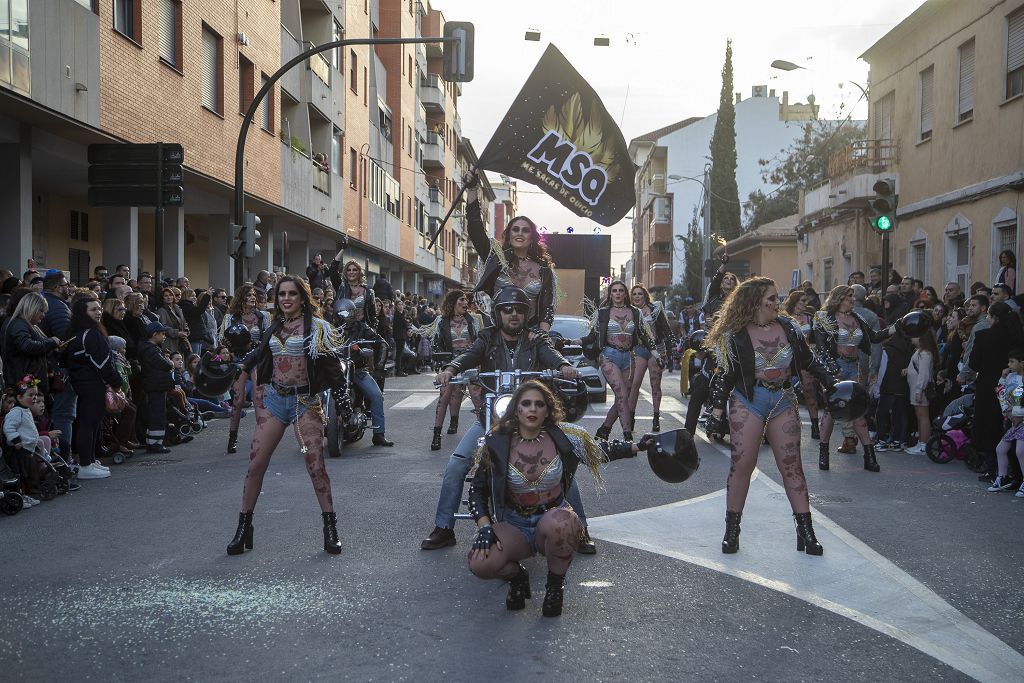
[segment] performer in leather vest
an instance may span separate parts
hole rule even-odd
[[[623,431],[623,439],[632,441],[632,424],[630,400],[630,392],[636,367],[637,356],[641,349],[652,356],[654,362],[660,362],[661,357],[639,309],[629,304],[626,284],[619,279],[609,284],[605,301],[592,317],[590,334],[579,341],[584,347],[601,349],[598,362],[608,385],[612,389],[615,399],[596,435],[598,439],[607,439],[617,416]]]
[[[882,330],[873,330],[854,310],[854,295],[852,287],[840,284],[830,292],[822,309],[814,313],[813,328],[816,345],[816,354],[828,370],[840,380],[859,381],[859,352],[871,354],[871,343],[880,343],[894,334],[897,328],[895,324]],[[853,428],[862,445],[864,456],[864,469],[873,472],[880,471],[865,417],[853,421]],[[821,420],[819,451],[819,470],[829,470],[829,441],[835,424],[827,412]]]
[[[432,338],[432,345],[434,352],[451,353],[453,358],[468,349],[476,339],[478,329],[474,320],[468,313],[469,301],[464,291],[457,289],[447,293],[442,304],[442,314],[435,322]],[[459,413],[465,394],[465,385],[449,385],[440,389],[440,394],[435,413],[435,420],[431,450],[441,450],[441,434],[445,413],[450,414],[448,434],[457,434],[459,424]]]
[[[557,282],[553,263],[534,222],[525,216],[514,217],[507,224],[500,243],[490,238],[482,219],[481,209],[477,194],[478,179],[475,173],[465,177],[467,227],[470,239],[484,265],[475,291],[485,293],[493,298],[502,288],[510,286],[521,288],[528,296],[530,305],[525,329],[549,331],[553,322]]]
[[[643,284],[635,284],[630,291],[631,304],[640,310],[647,330],[652,334],[660,359],[655,361],[650,351],[642,346],[636,347],[636,362],[629,400],[631,413],[631,422],[635,422],[635,412],[645,371],[649,373],[653,408],[652,432],[660,432],[660,408],[662,396],[661,382],[665,364],[669,358],[669,354],[676,344],[676,339],[662,304],[653,302],[649,292]]]
[[[442,368],[435,381],[444,388],[453,376],[467,369],[478,368],[481,372],[518,369],[528,371],[547,369],[558,369],[564,379],[574,379],[579,373],[564,357],[554,349],[546,335],[532,338],[526,333],[524,325],[529,309],[529,299],[526,293],[515,287],[505,287],[494,298],[493,316],[498,326],[481,330],[471,347]],[[454,517],[461,501],[466,476],[471,468],[478,441],[484,434],[483,423],[478,419],[466,432],[448,462],[444,475],[435,517],[435,528],[421,544],[421,548],[427,550],[437,549],[455,544]],[[567,492],[578,513],[583,517],[582,504],[578,498],[578,490],[574,487]]]
[[[789,293],[783,308],[798,326],[805,339],[813,349],[814,339],[812,331],[812,311],[808,308],[809,298],[803,290],[797,289]],[[814,440],[820,439],[819,415],[817,401],[817,386],[810,374],[803,370],[800,376],[800,386],[811,424],[810,438]]]
[[[812,527],[807,487],[800,457],[800,425],[791,378],[804,369],[829,389],[836,381],[811,352],[797,325],[787,317],[778,316],[779,298],[773,279],[761,277],[745,280],[726,298],[718,318],[703,344],[715,354],[718,368],[712,381],[710,404],[713,410],[705,428],[710,437],[726,434],[724,412],[727,400],[732,463],[727,482],[726,532],[722,544],[722,553],[736,553],[739,547],[740,521],[760,445],[765,436],[773,451],[796,522],[798,551],[820,556],[824,550],[817,541]]]
[[[545,556],[548,568],[543,613],[546,617],[560,616],[562,610],[565,576],[583,533],[582,523],[564,495],[572,485],[578,467],[582,464],[600,481],[600,464],[610,459],[635,456],[643,444],[617,444],[606,455],[584,430],[564,421],[561,405],[548,387],[537,381],[526,381],[513,394],[509,412],[494,426],[476,455],[477,468],[469,493],[470,512],[479,527],[468,558],[470,570],[479,578],[507,580],[510,585],[505,607],[509,610],[522,610],[531,594],[528,572],[519,562],[539,552]]]
[[[256,290],[253,285],[242,285],[236,289],[229,308],[221,322],[221,338],[228,328],[240,323],[246,327],[250,336],[251,342],[247,349],[234,349],[233,353],[241,351],[247,352],[260,341],[261,337],[270,324],[270,317],[268,313],[258,309]],[[229,423],[229,437],[227,453],[237,453],[237,444],[241,413],[246,402],[246,378],[240,375],[233,386],[233,398]],[[252,403],[257,412],[262,406],[263,387],[255,381],[255,377],[251,377],[252,383]]]
[[[250,451],[250,463],[243,490],[242,507],[236,532],[226,551],[231,556],[253,548],[253,513],[271,457],[289,427],[293,428],[322,512],[324,551],[333,554],[341,553],[341,545],[338,536],[330,482],[323,458],[324,417],[321,393],[339,385],[342,379],[337,351],[342,342],[334,328],[319,316],[319,309],[305,281],[297,276],[282,276],[275,285],[275,306],[271,323],[258,344],[243,361],[243,376],[255,370],[254,383],[267,385]]]

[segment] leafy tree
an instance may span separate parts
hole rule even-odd
[[[776,186],[776,190],[767,194],[759,190],[750,194],[743,208],[745,229],[750,230],[764,224],[795,213],[799,210],[799,198],[801,190],[810,190],[825,182],[829,173],[829,160],[834,153],[844,150],[853,142],[864,138],[865,130],[863,125],[845,118],[840,121],[812,120],[803,125],[803,135],[788,147],[780,150],[779,155],[771,159],[759,159],[762,182]]]
[[[738,237],[741,231],[741,213],[736,176],[737,158],[735,124],[735,109],[733,99],[733,77],[731,39],[726,46],[725,62],[722,71],[722,87],[720,95],[720,102],[714,131],[710,146],[712,161],[710,176],[710,201],[712,233],[728,241]]]

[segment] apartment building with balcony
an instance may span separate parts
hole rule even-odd
[[[631,140],[629,147],[634,163],[640,168],[637,178],[636,193],[637,202],[632,224],[634,247],[632,258],[633,279],[658,289],[683,280],[685,270],[684,252],[680,240],[695,220],[700,226],[700,210],[703,204],[703,176],[710,152],[710,143],[717,117],[717,113],[704,117],[689,117]],[[753,86],[751,98],[743,99],[739,92],[735,94],[737,163],[737,181],[741,203],[755,190],[772,191],[761,178],[759,160],[772,158],[799,138],[806,123],[817,116],[818,105],[790,103],[788,92],[783,92],[781,98],[765,86]]]
[[[992,284],[999,270],[998,253],[1007,248],[1020,255],[1021,199],[1024,182],[1024,1],[1014,0],[956,3],[928,0],[861,55],[870,65],[871,101],[870,138],[898,140],[898,158],[895,167],[899,200],[892,258],[895,269],[937,286],[946,281],[957,281],[966,289],[974,280]]]
[[[491,186],[494,192],[494,203],[489,222],[489,234],[497,240],[502,240],[505,229],[511,220],[518,215],[518,189],[516,180],[512,179],[508,176],[500,174],[497,181],[491,178]]]
[[[235,145],[243,114],[266,79],[287,61],[312,46],[347,37],[434,35],[444,23],[439,11],[409,0],[361,0],[326,3],[321,0],[260,0],[244,8],[225,2],[199,4],[168,0],[40,0],[16,17],[21,3],[6,3],[0,44],[7,70],[0,68],[0,154],[6,155],[2,235],[12,247],[0,260],[19,273],[29,257],[40,267],[67,268],[75,279],[85,279],[95,264],[129,263],[134,269],[154,270],[153,209],[98,209],[87,206],[87,146],[96,142],[178,142],[185,146],[185,206],[167,211],[163,249],[165,274],[187,274],[196,286],[232,286],[232,214]],[[435,82],[447,97],[431,122],[445,133],[443,164],[428,168],[446,209],[454,194],[459,130],[456,89],[440,80],[440,48],[430,63],[422,46],[352,47],[312,56],[284,75],[258,112],[247,137],[245,159],[246,208],[261,216],[261,254],[245,263],[247,279],[263,268],[301,272],[315,252],[331,258],[343,233],[351,239],[346,257],[361,261],[372,279],[383,274],[401,289],[425,289],[427,282],[460,284],[464,257],[458,257],[459,239],[451,226],[432,259],[417,260],[418,233],[426,228],[430,183],[417,153],[427,131],[419,81]],[[422,24],[432,13],[437,17],[430,27]]]

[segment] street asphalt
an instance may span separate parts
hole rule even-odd
[[[914,633],[934,633],[941,625],[924,619],[908,631],[885,630],[882,616],[855,612],[786,587],[801,577],[767,577],[754,568],[759,554],[796,555],[789,506],[777,487],[767,490],[757,519],[746,518],[740,551],[723,572],[714,560],[701,564],[658,551],[599,539],[597,556],[578,556],[568,573],[564,615],[554,620],[540,616],[546,569],[542,558],[529,559],[533,597],[521,613],[504,610],[505,583],[476,580],[466,569],[471,523],[458,522],[456,547],[421,552],[418,542],[431,531],[441,474],[458,436],[445,436],[442,451],[429,451],[434,408],[428,375],[388,379],[386,398],[390,448],[371,447],[369,435],[328,464],[344,550],[339,557],[323,553],[319,509],[292,434],[287,433],[270,466],[255,516],[255,549],[235,557],[224,554],[237,520],[253,417],[243,420],[240,453],[226,456],[227,422],[215,422],[194,440],[164,456],[138,454],[104,480],[82,482],[82,489],[0,521],[0,564],[6,587],[0,619],[0,679],[36,681],[295,680],[418,681],[709,680],[864,681],[1002,680],[1004,674],[978,674],[954,655],[932,656]],[[883,582],[905,574],[928,589],[904,592],[909,610],[924,592],[988,634],[1012,666],[1024,648],[1022,500],[1009,493],[991,494],[959,462],[938,466],[923,456],[880,453],[881,474],[864,472],[858,456],[833,455],[832,471],[817,470],[817,445],[805,436],[803,458],[814,510],[877,556]],[[617,515],[707,496],[721,508],[686,544],[716,549],[724,529],[724,489],[729,462],[722,450],[698,438],[703,464],[691,480],[674,486],[655,478],[643,457],[607,464],[601,492],[585,471],[580,479],[587,512],[597,529]],[[666,375],[662,427],[679,428],[678,375]],[[759,477],[782,483],[768,449],[764,448]],[[593,433],[606,406],[594,405],[580,423]],[[638,433],[650,426],[651,403],[645,399],[638,410]],[[803,563],[846,557],[826,544],[824,558],[797,557]],[[463,432],[472,418],[462,411]]]

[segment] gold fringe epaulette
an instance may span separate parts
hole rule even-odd
[[[820,327],[830,334],[836,334],[838,330],[836,319],[830,317],[824,309],[822,309],[815,312],[812,321],[812,326],[818,326]]]
[[[731,363],[730,359],[733,333],[730,331],[723,333],[716,344],[709,349],[715,357],[717,365],[722,371],[727,373],[730,371]]]
[[[596,482],[601,485],[603,481],[600,467],[602,463],[608,462],[606,455],[591,435],[579,426],[569,423],[559,423],[559,427],[572,443],[577,456],[580,460],[591,472]]]
[[[321,318],[314,317],[307,341],[309,356],[314,360],[323,355],[331,355],[338,356],[345,342],[338,330]]]

